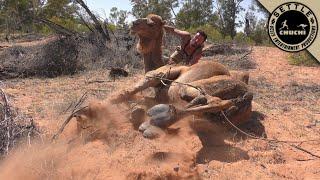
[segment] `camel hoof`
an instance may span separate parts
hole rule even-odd
[[[143,132],[151,126],[150,121],[147,121],[143,123],[139,126],[138,130],[141,132]]]
[[[163,128],[165,128],[169,126],[175,122],[176,118],[176,110],[174,106],[172,105],[162,104],[161,104],[153,106],[151,109],[148,110],[147,115],[151,117],[150,119],[150,123],[151,125]]]
[[[198,96],[191,101],[186,107],[187,108],[188,108],[198,105],[204,105],[208,103],[207,100],[207,98],[205,96],[201,95],[199,96]]]
[[[158,127],[150,125],[143,133],[143,137],[145,138],[152,139],[159,138],[164,132]]]

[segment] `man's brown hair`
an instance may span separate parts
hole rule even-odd
[[[208,39],[207,38],[207,34],[202,30],[197,30],[197,34],[198,33],[204,37],[204,40]]]

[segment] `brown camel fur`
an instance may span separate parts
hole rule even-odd
[[[158,89],[164,89],[166,97],[162,95],[162,102],[167,104],[152,107],[148,112],[151,120],[141,124],[139,130],[144,131],[144,136],[149,137],[151,127],[157,126],[165,128],[173,124],[186,115],[200,115],[209,114],[218,119],[221,111],[225,111],[226,116],[235,124],[240,124],[247,121],[251,115],[251,111],[252,107],[251,102],[253,97],[248,87],[249,74],[237,71],[229,72],[225,66],[212,60],[208,61],[203,61],[191,66],[180,66],[168,65],[162,66],[159,60],[161,60],[161,48],[162,32],[159,31],[159,26],[164,24],[159,16],[154,15],[150,15],[146,18],[136,20],[132,28],[132,32],[136,33],[140,38],[137,47],[140,52],[144,54],[144,59],[146,63],[146,74],[144,78],[133,87],[124,91],[110,100],[114,103],[120,103],[129,100],[137,93],[150,87],[154,87]],[[80,116],[92,119],[90,113],[83,111]],[[149,39],[154,35],[155,39]]]
[[[147,72],[158,68],[164,65],[164,63],[162,60],[162,49],[161,49],[163,34],[163,26],[165,23],[160,16],[152,14],[151,14],[146,17],[147,18],[142,18],[137,20],[133,22],[133,24],[131,28],[131,33],[136,35],[140,38],[137,45],[137,51],[143,55],[143,57],[145,68],[145,72]]]
[[[248,88],[247,83],[249,77],[247,73],[235,72],[230,73],[222,64],[210,61],[202,61],[192,66],[173,66],[167,65],[152,71],[146,73],[145,78],[139,82],[133,87],[124,91],[116,97],[112,99],[113,102],[118,103],[128,100],[135,94],[150,87],[159,87],[164,86],[163,83],[167,83],[170,85],[167,92],[168,103],[172,104],[176,109],[178,114],[183,116],[185,115],[194,114],[198,115],[204,113],[216,113],[222,110],[227,110],[227,115],[234,124],[240,124],[248,120],[248,118],[251,114],[251,107],[252,93],[250,93]],[[161,78],[168,79],[173,83],[161,81]]]

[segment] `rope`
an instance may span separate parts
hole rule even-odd
[[[284,143],[289,144],[290,146],[307,153],[315,157],[320,158],[320,156],[317,155],[312,153],[311,152],[300,147],[295,145],[293,145],[293,143],[298,143],[311,142],[320,141],[320,139],[316,139],[300,141],[291,141],[279,140],[267,138],[255,136],[247,133],[242,130],[232,123],[225,114],[224,111],[221,111],[221,113],[225,119],[231,126],[244,135],[251,138],[265,141],[269,142]],[[290,144],[291,142],[292,144]]]
[[[279,140],[267,138],[255,136],[247,133],[242,130],[232,123],[225,114],[224,111],[221,111],[221,113],[227,122],[234,128],[241,133],[245,135],[254,139],[257,139],[266,141],[270,142],[287,143],[298,143],[309,142],[320,141],[320,139],[307,140],[303,141],[293,141]]]
[[[241,133],[247,136],[248,137],[255,139],[263,140],[268,142],[285,143],[296,143],[313,142],[320,141],[320,139],[316,139],[301,141],[293,141],[279,140],[267,138],[255,136],[247,133],[243,131],[231,122],[225,114],[224,111],[221,111],[221,113],[227,122],[234,128]],[[164,75],[160,76],[162,77],[156,76],[146,76],[149,78],[153,78],[161,80],[161,83],[163,80],[178,84],[184,85],[197,89],[203,95],[207,94],[206,93],[204,90],[199,87],[191,85],[191,84],[179,82],[165,78],[164,79]],[[317,155],[314,156],[317,157]],[[165,84],[164,82],[163,84]]]
[[[201,88],[197,86],[192,85],[187,83],[184,83],[173,80],[168,79],[163,77],[165,75],[160,76],[162,77],[158,76],[147,76],[145,77],[150,78],[159,79],[162,83],[163,84],[166,86],[169,86],[162,81],[168,81],[172,83],[179,84],[187,86],[194,88],[199,91],[202,95],[206,95],[207,93]]]

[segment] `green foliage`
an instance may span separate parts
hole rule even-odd
[[[29,0],[5,0],[7,1],[2,1],[0,5],[0,21],[2,29],[6,29],[7,33],[10,33],[10,31],[14,31],[18,30],[29,29],[29,27],[32,22],[33,13],[31,9],[32,9],[32,2]]]
[[[219,16],[218,27],[220,28],[220,32],[225,36],[229,36],[233,39],[236,35],[236,27],[240,27],[242,22],[241,21],[237,22],[236,23],[237,14],[244,10],[240,5],[243,0],[218,0],[216,1],[217,5],[217,12]]]
[[[302,66],[320,66],[320,62],[315,59],[311,54],[306,51],[302,51],[297,53],[292,53],[289,57],[289,64],[293,65]]]
[[[230,42],[234,42],[261,45],[268,45],[272,44],[267,33],[265,25],[266,21],[265,19],[258,21],[255,14],[262,11],[260,5],[255,1],[246,14],[245,21],[246,23],[245,34],[236,32],[236,28],[240,26],[242,22],[235,19],[243,9],[240,5],[243,0],[175,0],[131,0],[132,8],[132,12],[121,10],[115,7],[111,8],[109,18],[108,28],[114,31],[118,28],[123,28],[128,26],[127,21],[128,14],[131,14],[137,18],[142,18],[151,13],[160,15],[164,19],[174,22],[177,27],[188,31],[194,33],[199,29],[204,30],[208,35],[209,40],[217,43]],[[34,19],[37,17],[45,18],[66,28],[78,32],[85,32],[89,30],[82,21],[83,17],[89,26],[94,27],[86,17],[81,14],[79,5],[72,0],[7,0],[5,1],[0,1],[0,30],[7,33],[22,32],[20,33],[31,32],[37,32],[45,34],[51,34],[52,30],[45,25],[40,23],[35,23]],[[180,4],[179,12],[174,12]]]
[[[272,43],[270,39],[268,34],[267,29],[265,26],[267,22],[266,21],[268,20],[264,19],[261,19],[257,24],[255,27],[248,36],[249,37],[255,42],[255,45],[261,45],[268,46],[272,45]]]
[[[50,0],[46,1],[40,0],[9,0],[5,1],[1,1],[0,6],[0,29],[6,31],[7,34],[9,34],[17,31],[22,33],[25,32],[42,32],[46,34],[51,32],[43,25],[35,24],[35,18],[43,18],[52,19],[59,24],[75,29],[79,27],[76,23],[76,20],[74,15],[78,7],[69,0]]]
[[[244,34],[245,33],[240,32],[239,34],[238,32],[234,38],[234,41],[238,44],[254,45],[255,45],[255,41],[249,37]]]
[[[72,19],[74,18],[74,14],[78,8],[74,3],[71,3],[71,0],[48,0],[41,12],[41,16],[45,17],[49,19],[53,17],[57,17],[62,18]]]
[[[196,33],[196,31],[201,29],[202,30],[208,35],[208,40],[212,41],[216,43],[220,42],[224,42],[225,41],[222,35],[216,27],[215,27],[211,25],[207,24],[202,26],[196,27],[192,27],[188,29],[187,30],[187,31],[192,33]]]
[[[120,28],[124,28],[128,26],[127,22],[126,21],[127,18],[129,14],[128,12],[123,10],[119,10],[115,7],[112,7],[110,11],[109,19],[111,22],[113,24]]]
[[[168,20],[170,20],[172,16],[171,14],[171,10],[176,7],[178,6],[178,0],[131,0],[132,6],[133,6],[132,11],[133,16],[134,16],[137,18],[142,18],[146,17],[149,14],[155,14],[160,15],[163,19]]]
[[[112,31],[115,31],[117,27],[115,26],[117,25],[112,24],[108,23],[110,24],[107,24],[107,28]]]
[[[247,12],[246,11],[245,20],[245,26],[244,31],[247,36],[250,36],[253,31],[255,31],[257,24],[257,18],[255,13],[256,9],[255,11],[255,6],[251,5]]]
[[[203,1],[195,0],[184,0],[181,8],[177,15],[176,19],[176,23],[178,27],[187,29],[205,25],[206,24],[212,24],[213,19],[214,21],[214,16],[212,12],[213,6],[212,1],[210,0],[201,0]]]

